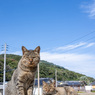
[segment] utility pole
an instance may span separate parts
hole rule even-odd
[[[39,81],[40,83],[39,76],[39,63],[38,65],[38,95],[40,95],[40,84]]]
[[[5,44],[4,53],[5,51],[4,56],[4,63],[3,76],[3,95],[5,95],[5,86],[6,74],[6,42]]]
[[[55,70],[55,74],[56,86],[57,88],[57,70]]]

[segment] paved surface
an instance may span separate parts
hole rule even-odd
[[[87,93],[78,93],[78,95],[95,95],[95,93],[87,92],[89,93],[85,92]]]

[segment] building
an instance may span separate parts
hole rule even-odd
[[[78,81],[60,81],[62,82],[58,81],[58,83],[57,81],[58,87],[69,86],[73,87],[75,90],[80,91],[80,90],[83,91],[85,90],[84,82]]]
[[[92,86],[92,90],[95,90],[95,81],[91,83],[90,86]]]

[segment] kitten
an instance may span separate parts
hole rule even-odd
[[[55,80],[53,83],[47,84],[47,83],[43,81],[43,95],[66,95],[66,92],[64,88],[62,87],[55,87]]]
[[[34,79],[36,74],[37,68],[37,66],[40,60],[40,54],[39,56],[40,52],[40,48],[39,46],[34,50],[27,50],[23,45],[22,48],[23,55],[18,64],[18,66],[16,70],[14,72],[12,76],[11,81],[9,81],[6,87],[5,91],[5,95],[33,95],[33,89]]]
[[[68,86],[64,86],[64,87],[66,91],[67,95],[78,95],[77,91],[75,91],[72,87]]]
[[[52,95],[57,93],[57,91],[55,89],[55,83],[51,83],[49,84],[43,81],[43,95]]]

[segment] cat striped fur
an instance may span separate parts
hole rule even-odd
[[[14,72],[11,79],[7,84],[5,91],[5,95],[33,95],[33,88],[34,80],[37,70],[37,66],[40,60],[40,48],[39,46],[34,49],[36,50],[27,50],[23,45],[22,48],[23,55],[18,64],[18,66],[16,70]]]

